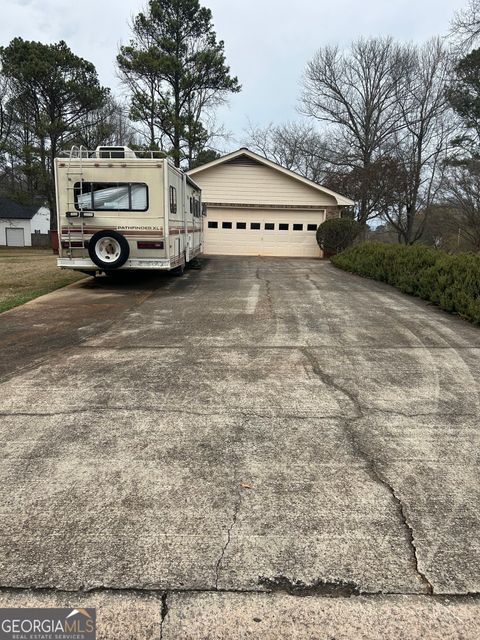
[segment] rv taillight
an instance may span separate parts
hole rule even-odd
[[[163,249],[164,245],[163,241],[137,241],[137,248],[140,249]]]

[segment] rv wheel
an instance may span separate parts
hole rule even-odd
[[[97,232],[93,235],[88,244],[88,249],[91,260],[102,269],[115,269],[121,267],[127,260],[129,256],[129,245],[127,240],[122,235],[115,231],[109,231],[105,230]]]

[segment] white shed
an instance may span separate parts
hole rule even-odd
[[[342,208],[354,205],[352,201],[256,154],[245,148],[236,151],[188,172],[202,189],[202,200],[208,205],[204,231],[204,253],[212,255],[258,255],[304,257],[321,257],[315,234],[318,225],[328,218],[340,217]]]
[[[48,208],[44,206],[32,205],[23,205],[4,197],[0,197],[0,246],[31,246],[38,243],[32,243],[32,234],[47,239],[50,227],[50,212]],[[48,244],[48,239],[43,242],[37,244]]]

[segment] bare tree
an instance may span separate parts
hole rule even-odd
[[[323,137],[310,125],[302,123],[286,123],[281,125],[271,124],[264,128],[255,127],[251,124],[246,133],[245,144],[254,151],[267,158],[315,182],[321,182],[325,179],[328,163],[328,146]]]
[[[439,38],[430,41],[420,48],[411,46],[405,52],[402,78],[397,87],[397,100],[400,117],[399,124],[390,141],[391,149],[390,153],[397,166],[397,179],[394,184],[395,199],[392,203],[391,193],[383,204],[382,216],[396,229],[400,241],[410,245],[420,238],[427,218],[426,214],[441,186],[451,138],[455,125],[450,113],[446,90],[450,77],[452,64],[450,53]]]
[[[478,40],[480,36],[480,0],[469,0],[467,6],[462,10],[455,13],[451,26],[451,32],[458,44],[460,49],[464,51],[470,49]]]
[[[327,46],[319,50],[306,69],[301,107],[303,113],[327,124],[332,125],[337,143],[341,148],[349,150],[343,161],[345,169],[367,169],[380,158],[384,148],[401,126],[401,114],[398,107],[398,88],[404,69],[404,50],[390,38],[372,38],[355,41],[348,52],[342,53],[337,46]],[[357,218],[363,224],[379,214],[365,189],[358,205]]]
[[[76,133],[75,137],[72,141],[68,140],[66,143],[82,144],[89,149],[94,149],[100,145],[118,145],[135,146],[137,136],[127,115],[129,109],[113,98],[111,96],[105,105],[100,108],[88,114],[80,120],[76,129]]]
[[[472,243],[475,251],[480,251],[480,165],[479,161],[471,161],[465,164],[450,169],[449,176],[445,191],[445,200],[449,204],[456,210],[456,218],[458,221],[459,232]]]

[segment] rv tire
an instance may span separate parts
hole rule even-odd
[[[128,242],[123,235],[115,231],[103,230],[94,234],[90,240],[88,246],[88,250],[91,260],[99,267],[103,270],[109,270],[116,269],[125,264],[129,257],[129,246]]]

